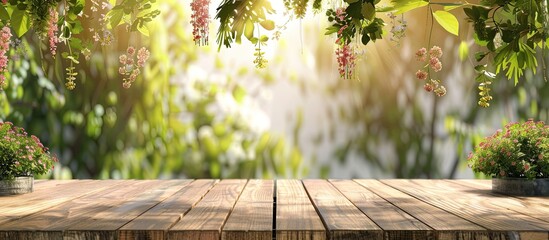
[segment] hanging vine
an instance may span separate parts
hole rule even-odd
[[[479,97],[478,105],[488,108],[491,98],[491,86],[498,76],[513,80],[516,85],[528,70],[536,74],[540,64],[545,76],[547,72],[545,57],[549,48],[546,42],[549,36],[549,21],[547,0],[482,0],[477,5],[466,1],[448,2],[432,2],[428,0],[392,0],[389,6],[381,6],[380,0],[341,0],[339,5],[326,10],[326,16],[331,25],[326,30],[326,35],[335,35],[335,53],[341,78],[347,79],[352,78],[358,57],[357,46],[368,44],[382,38],[385,24],[379,13],[388,15],[391,23],[389,39],[398,45],[401,38],[405,37],[408,26],[402,14],[423,7],[428,7],[431,19],[449,33],[459,37],[459,22],[452,11],[462,8],[473,27],[475,42],[482,48],[475,55]],[[147,24],[160,14],[154,0],[91,0],[87,3],[83,0],[2,0],[0,7],[0,26],[2,30],[2,45],[0,49],[0,82],[3,86],[9,83],[8,50],[10,44],[16,42],[27,33],[35,34],[45,42],[47,53],[39,55],[44,59],[53,58],[60,55],[69,66],[65,68],[66,86],[70,90],[76,87],[78,72],[73,71],[83,56],[86,61],[94,49],[108,47],[115,39],[114,33],[116,28],[123,27],[128,31],[148,35]],[[243,35],[255,48],[253,63],[259,68],[265,68],[268,62],[264,50],[270,39],[277,39],[285,25],[280,25],[278,31],[268,33],[276,28],[275,22],[269,19],[275,12],[269,0],[220,0],[215,19],[220,22],[216,37],[219,49],[223,46],[229,48],[235,43],[241,44]],[[210,0],[192,0],[191,5],[194,42],[199,45],[208,45],[209,12]],[[325,6],[330,6],[329,1],[315,0],[282,0],[289,19],[302,19],[309,9],[316,14]],[[424,59],[426,66],[416,72],[416,78],[426,81],[424,88],[432,91],[437,95],[443,95],[447,92],[440,80],[433,80],[431,71],[437,72],[442,65],[440,57]],[[138,75],[132,70],[144,67],[135,65],[131,70],[120,70],[123,86],[128,88]],[[81,21],[85,18],[90,18],[89,11],[95,16],[100,16],[93,27],[84,30]],[[82,33],[88,30],[93,39],[83,39]],[[542,51],[541,63],[538,63],[538,50]],[[433,49],[430,43],[426,47]]]

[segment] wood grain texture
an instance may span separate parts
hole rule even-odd
[[[34,192],[21,195],[1,197],[0,202],[1,209],[0,214],[0,225],[5,222],[15,220],[64,203],[88,193],[96,191],[102,188],[103,184],[98,181],[81,180],[77,181],[51,181],[51,183],[44,183],[37,185]]]
[[[203,179],[194,181],[160,203],[136,218],[122,227],[119,232],[119,239],[165,239],[165,232],[178,221],[194,206],[198,203],[217,181],[218,180],[207,180]]]
[[[491,204],[490,196],[486,193],[470,192],[456,192],[449,188],[448,183],[443,180],[383,180],[383,182],[391,186],[416,197],[424,201],[453,213],[478,224],[492,231],[505,232],[510,235],[517,234],[515,235],[527,234],[535,239],[547,239],[547,223],[531,217]]]
[[[3,233],[13,232],[9,234],[14,238],[43,239],[58,239],[62,232],[71,225],[97,210],[100,202],[108,199],[101,199],[97,197],[115,191],[124,181],[106,181],[102,183],[110,183],[108,184],[102,184],[103,189],[83,195],[83,196],[66,202],[62,204],[31,215],[23,218],[1,224],[0,229]]]
[[[319,213],[326,228],[330,239],[383,239],[383,231],[371,220],[358,209],[330,183],[326,180],[303,180],[303,184],[318,212]]]
[[[0,197],[0,240],[93,239],[194,239],[273,239],[273,219],[277,239],[379,239],[496,240],[549,240],[549,202],[547,197],[522,197],[508,196],[492,193],[490,181],[462,180],[278,180],[276,186],[276,206],[273,206],[273,180],[147,180],[104,180],[40,181],[35,186],[35,192],[23,195]]]
[[[273,210],[274,188],[274,184],[273,180],[249,180],[236,203],[232,212],[228,218],[223,228],[222,235],[222,240],[237,240],[241,239],[268,240],[272,240],[273,220]]]
[[[354,180],[371,191],[412,216],[425,224],[435,230],[435,238],[440,239],[483,239],[488,236],[489,233],[482,227],[444,210],[431,205],[403,192],[384,184],[377,180],[361,179]]]
[[[355,182],[351,180],[330,180],[335,187],[357,207],[380,227],[384,230],[384,239],[424,239],[432,237],[432,229],[423,223],[399,208]]]
[[[74,223],[64,232],[66,237],[72,239],[87,239],[94,238],[101,239],[105,237],[109,239],[117,238],[119,233],[115,232],[124,225],[165,199],[181,189],[190,182],[187,180],[142,180],[130,196],[122,197],[110,201],[114,206],[107,209],[90,215],[86,218]]]
[[[512,196],[504,195],[491,192],[491,185],[485,184],[477,184],[469,182],[459,181],[453,181],[447,180],[445,186],[446,186],[453,191],[464,192],[480,195],[479,194],[490,197],[486,200],[489,200],[491,204],[512,210],[538,219],[549,223],[549,197],[534,197]]]
[[[289,240],[293,239],[314,240],[324,240],[327,236],[324,226],[300,180],[277,180],[277,200],[276,233],[277,240]]]
[[[221,238],[221,230],[228,216],[232,210],[235,203],[247,182],[246,180],[222,180],[211,189],[198,204],[194,207],[177,223],[168,231],[168,239],[195,239],[199,240],[208,239],[217,240]]]

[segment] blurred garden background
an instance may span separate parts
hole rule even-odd
[[[137,179],[168,178],[470,178],[475,176],[467,166],[466,158],[473,146],[507,122],[532,119],[546,121],[549,117],[549,99],[541,97],[549,94],[549,84],[543,80],[543,68],[535,74],[528,71],[518,85],[502,76],[492,86],[494,99],[488,108],[479,108],[472,54],[475,50],[472,27],[465,22],[462,9],[454,13],[461,22],[459,37],[448,34],[438,25],[434,25],[431,44],[443,48],[443,70],[437,74],[444,81],[448,94],[439,98],[422,90],[424,85],[414,78],[416,71],[423,66],[415,60],[416,49],[428,47],[430,22],[428,9],[421,8],[402,15],[406,23],[405,37],[391,42],[391,23],[389,16],[382,16],[388,24],[384,38],[359,49],[356,79],[340,80],[335,53],[334,37],[324,35],[329,24],[325,19],[325,10],[315,15],[311,12],[303,19],[290,21],[280,29],[279,40],[271,40],[264,49],[268,67],[257,70],[253,63],[254,46],[248,43],[218,50],[214,38],[219,22],[210,22],[210,46],[195,46],[192,34],[190,0],[159,0],[157,4],[162,13],[149,24],[149,37],[119,29],[109,46],[97,46],[88,59],[79,58],[77,88],[71,91],[65,88],[65,61],[42,54],[37,48],[48,49],[36,36],[27,34],[21,41],[13,41],[9,84],[0,95],[0,119],[25,128],[30,133],[38,136],[59,158],[59,163],[47,178],[133,178]],[[146,46],[150,51],[150,57],[139,78],[129,89],[123,88],[118,68],[119,57],[130,46]],[[95,24],[102,11],[92,12],[89,7],[102,5],[101,1],[90,0],[83,12],[91,17],[84,21],[81,28],[88,29]],[[278,17],[275,21],[279,26],[286,22],[282,2],[272,1]],[[93,39],[93,33],[82,31],[80,39]],[[214,0],[210,6],[210,15],[215,16],[217,4]],[[464,54],[463,43],[471,54]]]

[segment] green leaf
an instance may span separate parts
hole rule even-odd
[[[112,29],[118,26],[120,23],[124,15],[123,11],[121,10],[112,10],[107,14],[110,18],[110,20],[108,26],[111,30]]]
[[[394,0],[392,1],[393,5],[393,10],[396,10],[395,15],[401,14],[421,7],[429,5],[429,1],[421,0]]]
[[[269,30],[274,30],[275,26],[275,25],[274,21],[270,20],[266,20],[261,22],[260,21],[260,25],[265,29],[271,31]]]
[[[18,38],[22,36],[28,31],[30,26],[30,22],[28,18],[28,15],[23,11],[16,9],[14,9],[14,10],[11,17],[11,22],[12,28],[15,32]]]
[[[452,14],[448,12],[444,11],[437,11],[433,13],[433,15],[435,19],[444,29],[450,33],[455,35],[458,36],[459,30],[459,23],[456,17]]]
[[[137,27],[137,29],[142,35],[143,33],[143,35],[148,37],[149,35],[149,30],[147,26],[148,25],[143,24],[139,24]]]
[[[5,21],[10,20],[10,18],[9,14],[6,9],[6,6],[2,4],[0,4],[0,20],[4,20]]]
[[[257,37],[254,37],[249,40],[253,43],[251,44],[254,44],[255,46],[255,43],[256,45],[259,40]]]
[[[250,20],[249,20],[245,22],[244,36],[248,39],[250,40],[253,36],[254,28],[254,23]]]
[[[459,49],[459,57],[461,61],[463,61],[468,57],[469,49],[468,44],[464,41],[463,40],[460,44]]]
[[[71,30],[72,34],[80,34],[83,30],[83,28],[80,22],[78,21],[70,25],[72,25]]]
[[[457,3],[441,3],[439,4],[445,6],[443,7],[444,11],[450,11],[463,6],[467,6],[465,4]]]
[[[339,27],[334,26],[329,26],[331,27],[327,27],[326,30],[325,35],[329,35],[335,33],[336,31],[337,33],[339,29],[337,28]]]
[[[373,19],[375,16],[375,8],[373,4],[369,3],[365,3],[361,5],[363,6],[362,7],[361,12],[363,17],[368,20],[373,20]]]
[[[361,41],[363,45],[367,45],[371,39],[370,38],[368,35],[369,34],[365,34],[363,33],[361,40]]]
[[[478,52],[476,53],[475,54],[475,58],[477,62],[479,62],[488,54],[485,52]]]

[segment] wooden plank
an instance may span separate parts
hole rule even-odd
[[[175,193],[189,183],[189,180],[141,180],[139,188],[133,190],[134,195],[126,198],[112,200],[109,204],[114,206],[103,211],[98,212],[69,226],[68,230],[64,231],[64,239],[115,239],[118,235],[117,230],[127,223]]]
[[[446,180],[453,183],[459,184],[463,186],[475,188],[490,194],[492,186],[491,180],[487,180],[465,179],[460,179],[456,180]],[[507,195],[506,197],[510,197],[521,200],[526,202],[527,207],[534,208],[538,205],[544,208],[549,208],[549,202],[547,197],[539,196],[511,196]],[[506,195],[500,194],[494,194],[497,196],[504,196]]]
[[[238,180],[223,180],[212,188],[196,206],[191,209],[185,216],[168,231],[168,239],[207,239],[217,240],[221,238],[221,230],[235,203],[247,182],[246,180]]]
[[[88,193],[100,190],[102,185],[99,181],[84,180],[72,181],[66,181],[48,181],[37,186],[34,192],[22,195],[10,196],[0,198],[0,224],[8,221],[12,221],[38,212],[59,205],[64,202],[74,199]]]
[[[548,198],[540,197],[515,197],[491,192],[491,185],[479,184],[472,182],[467,182],[448,180],[439,184],[456,192],[462,192],[476,195],[485,198],[490,204],[514,211],[518,213],[530,216],[549,223],[549,203]]]
[[[217,180],[203,180],[197,180],[191,183],[151,209],[136,218],[121,228],[119,232],[119,239],[123,240],[128,239],[165,239],[167,230],[183,217],[190,209],[198,203],[207,192],[211,189],[213,185],[217,183]]]
[[[66,229],[68,225],[78,221],[85,215],[93,213],[98,209],[97,205],[104,208],[104,204],[97,204],[110,199],[104,197],[117,190],[123,184],[129,181],[113,180],[105,180],[100,182],[94,181],[102,186],[96,191],[90,192],[80,197],[63,203],[59,205],[17,220],[11,221],[0,225],[0,238],[5,239],[61,239],[63,234],[62,231]],[[133,190],[130,188],[120,188],[123,189],[128,189]],[[136,180],[131,182],[138,183]]]
[[[276,240],[291,240],[295,239],[310,240],[325,240],[327,236],[323,224],[305,190],[300,180],[277,180],[277,200],[276,198],[277,204],[276,209],[277,213],[276,220]]]
[[[226,222],[222,232],[222,240],[229,240],[252,239],[259,240],[272,240],[273,220],[273,214],[274,184],[273,180],[249,180],[239,198]]]
[[[492,205],[489,200],[489,196],[485,194],[478,195],[472,192],[454,192],[447,187],[448,183],[443,180],[383,180],[383,182],[391,186],[416,197],[431,204],[460,216],[470,221],[482,226],[499,235],[520,236],[527,234],[532,239],[542,239],[544,240],[548,238],[547,231],[549,227],[547,223],[531,217],[514,212],[508,209]]]
[[[325,180],[303,180],[304,186],[317,210],[321,217],[328,232],[329,239],[383,239],[383,231],[371,220],[358,209],[330,183]]]
[[[433,233],[431,228],[415,218],[374,193],[366,189],[357,183],[351,180],[330,180],[335,187],[356,206],[379,226],[384,230],[384,239],[421,239],[432,238]]]
[[[489,239],[489,235],[485,229],[460,217],[417,199],[407,194],[386,185],[377,180],[356,179],[355,181],[371,191],[412,216],[425,224],[435,230],[435,235],[437,239]]]

